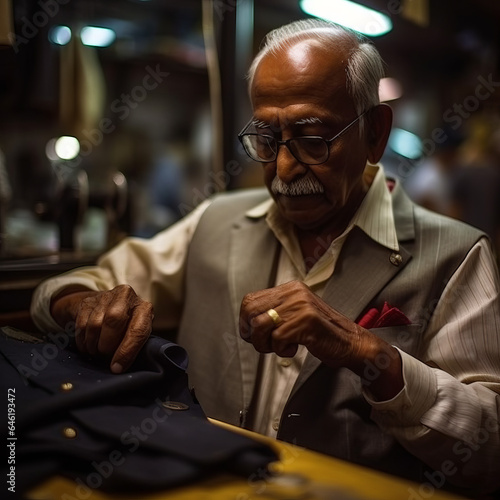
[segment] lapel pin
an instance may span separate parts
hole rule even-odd
[[[393,252],[390,256],[390,261],[393,265],[398,266],[402,263],[403,259],[402,257],[399,253]]]

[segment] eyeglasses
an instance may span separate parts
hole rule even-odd
[[[275,161],[278,155],[279,147],[284,144],[293,156],[300,162],[309,165],[318,165],[324,163],[328,160],[330,153],[330,147],[331,143],[340,137],[371,109],[370,108],[359,115],[331,139],[325,139],[320,136],[306,136],[296,137],[285,140],[279,140],[272,136],[264,134],[252,133],[245,132],[252,124],[252,119],[237,136],[242,144],[245,151],[249,157],[258,162],[267,163]]]

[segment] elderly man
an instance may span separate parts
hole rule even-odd
[[[250,69],[250,92],[254,115],[239,137],[249,156],[262,163],[266,189],[225,194],[203,203],[181,222],[148,241],[128,239],[102,257],[96,267],[77,270],[41,285],[33,299],[33,316],[42,330],[60,329],[76,320],[78,348],[91,355],[108,355],[113,372],[126,371],[153,328],[177,327],[178,341],[190,353],[190,382],[207,415],[338,457],[427,483],[433,488],[451,484],[467,490],[491,491],[499,486],[499,402],[500,382],[499,311],[497,270],[487,237],[472,228],[421,209],[408,199],[397,182],[386,179],[379,162],[391,128],[391,108],[378,102],[378,85],[383,66],[375,48],[355,34],[324,22],[300,21],[271,32]]]

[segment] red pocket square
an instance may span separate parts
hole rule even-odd
[[[391,306],[385,301],[382,310],[380,311],[375,308],[370,309],[357,323],[364,328],[368,329],[375,328],[396,326],[409,325],[411,322],[400,310]]]

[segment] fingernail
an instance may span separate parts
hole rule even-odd
[[[116,374],[118,374],[122,372],[123,370],[123,368],[121,364],[117,363],[113,363],[111,366],[111,371]]]

